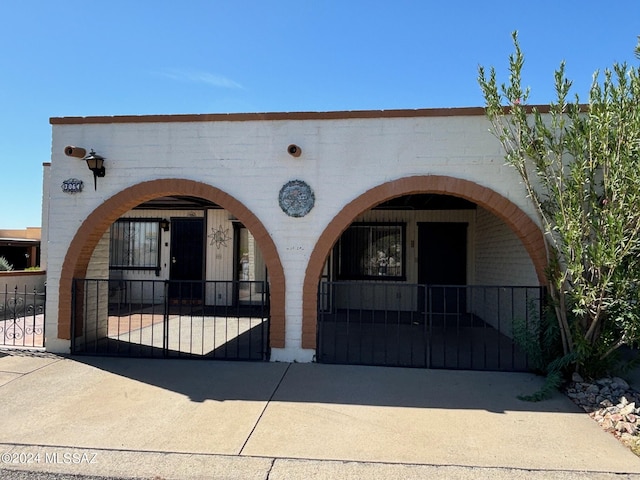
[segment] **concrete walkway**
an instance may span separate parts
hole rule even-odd
[[[8,354],[0,358],[0,468],[77,474],[166,479],[404,478],[605,479],[640,478],[640,460],[561,394],[543,403],[530,403],[517,400],[516,395],[536,391],[542,379],[525,374],[299,364],[127,359],[91,357],[64,358],[51,355]]]

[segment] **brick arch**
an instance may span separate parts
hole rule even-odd
[[[303,288],[303,310],[302,343],[303,348],[316,349],[317,296],[318,283],[327,257],[331,249],[340,236],[356,217],[380,203],[401,196],[422,193],[444,194],[459,197],[473,202],[489,211],[504,221],[519,238],[527,251],[534,265],[540,284],[546,285],[545,269],[547,264],[545,244],[541,230],[519,207],[506,198],[494,191],[470,181],[447,176],[430,175],[403,178],[374,187],[347,204],[329,224],[319,238],[308,262]]]
[[[72,287],[72,279],[85,277],[93,251],[105,232],[119,217],[139,204],[157,197],[176,195],[187,195],[212,201],[233,214],[254,236],[261,249],[269,272],[270,282],[270,346],[283,349],[285,337],[285,281],[284,272],[277,249],[265,227],[255,215],[239,201],[217,188],[200,182],[182,179],[161,179],[141,183],[130,187],[116,194],[104,202],[87,217],[78,230],[70,244],[62,266],[59,290],[58,321],[58,338],[67,340],[71,339]]]

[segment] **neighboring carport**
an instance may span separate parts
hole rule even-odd
[[[17,238],[0,236],[0,257],[4,257],[14,270],[22,270],[39,265],[40,257],[40,239],[21,238]]]

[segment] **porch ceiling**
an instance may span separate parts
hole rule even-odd
[[[220,209],[220,206],[210,201],[201,198],[186,196],[169,196],[165,197],[159,197],[143,203],[133,209],[156,210],[197,210],[214,208],[215,209]]]
[[[382,203],[373,208],[376,210],[473,210],[478,206],[474,203],[458,197],[446,195],[432,194],[413,194],[395,198]]]

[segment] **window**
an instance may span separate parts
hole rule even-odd
[[[160,235],[160,220],[150,219],[120,219],[111,225],[110,248],[110,269],[152,270],[159,271],[160,265],[159,247]]]
[[[338,252],[337,256],[338,262],[337,270],[339,279],[405,280],[404,265],[404,254],[405,224],[358,223],[352,225],[344,232],[339,241],[337,247]]]

